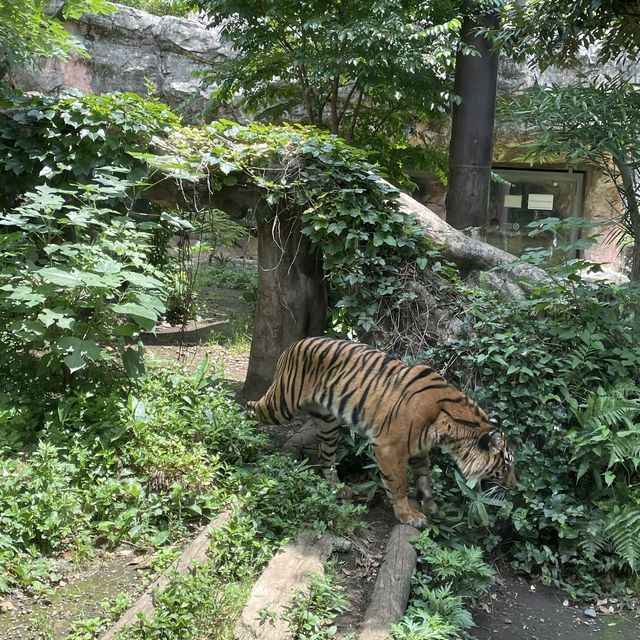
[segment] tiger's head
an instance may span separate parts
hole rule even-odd
[[[467,421],[462,434],[458,428],[459,438],[448,438],[446,434],[440,444],[452,455],[462,475],[467,479],[488,480],[506,489],[515,486],[517,479],[515,473],[513,454],[509,448],[500,424],[496,418],[489,418],[481,412],[474,422]],[[446,423],[451,421],[447,415]]]
[[[478,457],[482,464],[475,465],[475,473],[472,477],[493,482],[507,489],[515,486],[517,480],[515,471],[513,455],[509,448],[501,428],[497,426],[496,428],[485,432],[477,440]]]

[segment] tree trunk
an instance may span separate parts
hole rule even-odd
[[[251,347],[248,371],[243,391],[246,399],[258,399],[266,391],[272,380],[278,356],[293,342],[308,336],[322,335],[325,327],[327,300],[321,253],[312,247],[308,238],[301,234],[301,223],[296,211],[268,217],[258,214],[258,296],[254,331]]]
[[[630,280],[634,282],[640,281],[640,207],[637,196],[634,171],[626,161],[615,158],[615,161],[618,167],[622,181],[622,189],[620,193],[628,215],[631,228],[633,232],[633,245],[632,264]]]
[[[479,56],[464,55],[462,51],[457,51],[454,92],[463,99],[460,105],[454,105],[449,156],[449,177],[446,201],[447,221],[456,229],[485,225],[489,192],[492,155],[496,93],[498,56],[486,38],[475,33],[478,27],[496,28],[499,20],[495,14],[475,17],[465,17],[462,27],[462,42],[478,50]],[[467,1],[465,5],[469,12],[471,3]]]

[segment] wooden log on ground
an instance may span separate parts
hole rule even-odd
[[[292,455],[298,460],[302,460],[306,459],[312,464],[317,464],[321,462],[318,447],[319,441],[317,428],[311,419],[307,419],[298,431],[287,440],[282,447],[284,451]]]
[[[254,586],[241,616],[234,630],[234,635],[237,640],[283,640],[292,636],[283,615],[291,604],[295,591],[307,589],[310,573],[323,573],[325,562],[330,555],[335,543],[335,538],[329,534],[324,534],[319,539],[315,533],[309,531],[301,533],[295,543],[286,545],[274,556]]]
[[[392,529],[378,574],[374,590],[357,640],[387,640],[390,636],[389,629],[390,625],[398,622],[404,613],[409,598],[411,577],[417,561],[417,554],[409,541],[411,537],[418,533],[417,529],[408,525],[398,524]]]
[[[116,623],[101,636],[99,640],[111,640],[125,627],[136,622],[139,615],[153,616],[155,611],[154,606],[154,593],[168,584],[172,572],[166,572],[151,583],[137,601],[118,619]],[[201,563],[206,559],[210,541],[210,530],[222,527],[231,517],[231,511],[223,511],[211,523],[202,529],[198,535],[182,552],[173,570],[180,575],[186,575],[197,563]]]

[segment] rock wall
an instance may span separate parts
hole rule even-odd
[[[44,60],[36,70],[24,70],[14,73],[13,80],[21,90],[55,94],[65,89],[76,88],[84,92],[103,93],[113,91],[129,91],[144,95],[153,94],[172,107],[184,105],[192,116],[202,110],[207,104],[206,97],[198,93],[198,79],[193,77],[194,72],[221,62],[232,55],[230,48],[222,45],[215,29],[207,29],[205,24],[196,17],[185,19],[169,16],[159,17],[125,6],[117,5],[118,11],[110,15],[85,14],[79,21],[65,24],[66,28],[84,45],[91,58],[76,57],[69,61]]]

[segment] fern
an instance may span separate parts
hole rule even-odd
[[[606,551],[610,551],[610,542],[605,533],[605,525],[603,520],[598,518],[594,515],[588,522],[579,527],[579,533],[578,537],[579,541],[578,545],[584,554],[589,559],[594,559],[600,554]]]
[[[439,614],[445,620],[461,631],[475,626],[471,613],[464,608],[464,599],[462,595],[455,595],[451,583],[433,588],[425,584],[419,585],[414,591],[413,614],[414,619],[419,618],[421,614],[428,615]]]
[[[390,629],[393,640],[451,640],[459,637],[459,629],[448,621],[443,618],[439,613],[427,614],[418,619],[408,618],[403,619],[399,623],[392,625]]]
[[[633,572],[636,572],[640,566],[640,504],[632,504],[624,508],[608,520],[605,529],[605,533],[610,539],[615,552]]]
[[[619,464],[631,465],[636,470],[640,465],[640,425],[637,420],[640,413],[640,389],[631,383],[607,389],[599,386],[595,392],[591,393],[584,404],[572,403],[570,409],[579,425],[579,429],[574,429],[567,435],[574,449],[572,460],[580,462],[578,478],[589,468],[599,469],[603,472]],[[602,464],[606,459],[606,467],[602,470]]]

